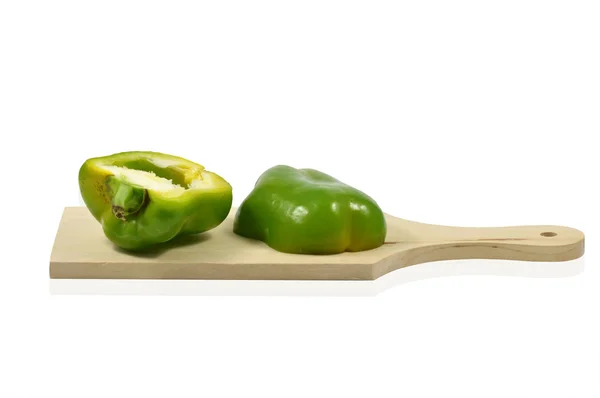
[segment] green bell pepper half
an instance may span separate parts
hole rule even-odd
[[[216,227],[222,223],[230,212],[232,203],[232,187],[227,181],[215,173],[205,170],[204,166],[176,156],[156,152],[130,151],[86,160],[80,168],[78,177],[80,190],[84,203],[101,226],[106,237],[120,248],[131,250],[143,250],[156,244],[169,241],[178,236],[202,233]]]
[[[335,254],[347,251],[355,252],[373,249],[383,245],[386,235],[386,222],[384,214],[376,202],[367,194],[324,173],[313,169],[298,169],[285,165],[278,165],[267,170],[258,178],[252,191],[245,199],[237,210],[234,221],[234,233],[244,237],[263,241],[272,248],[281,252],[301,254]]]

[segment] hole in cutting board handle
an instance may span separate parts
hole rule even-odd
[[[552,237],[557,236],[557,233],[553,232],[542,232],[540,235],[544,237]]]

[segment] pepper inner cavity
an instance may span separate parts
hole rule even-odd
[[[188,188],[173,182],[171,179],[164,178],[157,175],[152,171],[139,170],[116,166],[102,166],[103,169],[111,173],[116,179],[121,180],[127,183],[155,191],[168,192],[179,194],[183,193]]]

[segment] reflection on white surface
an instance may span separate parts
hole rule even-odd
[[[580,274],[584,269],[584,257],[575,260],[564,262],[529,262],[498,260],[461,260],[425,263],[400,269],[381,277],[374,281],[315,281],[273,280],[134,280],[84,279],[80,280],[62,279],[51,279],[49,288],[52,295],[123,295],[210,296],[317,296],[346,297],[375,296],[387,290],[406,283],[442,277],[452,277],[468,275],[483,275],[507,277],[548,278],[563,278]]]

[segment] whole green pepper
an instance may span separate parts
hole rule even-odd
[[[228,182],[218,175],[207,170],[201,165],[179,157],[156,152],[131,151],[118,153],[108,156],[92,158],[85,161],[79,171],[79,185],[82,198],[93,216],[101,223],[104,233],[108,239],[121,248],[133,250],[142,250],[158,243],[169,241],[177,236],[196,234],[215,228],[227,217],[232,205],[232,188]]]
[[[345,184],[325,173],[312,169],[297,169],[284,165],[279,165],[266,170],[256,182],[253,190],[239,207],[234,220],[234,232],[240,236],[263,241],[272,248],[282,252],[302,254],[334,254],[346,251],[355,252],[377,248],[383,244],[386,236],[386,222],[383,212],[372,198],[355,188]]]

